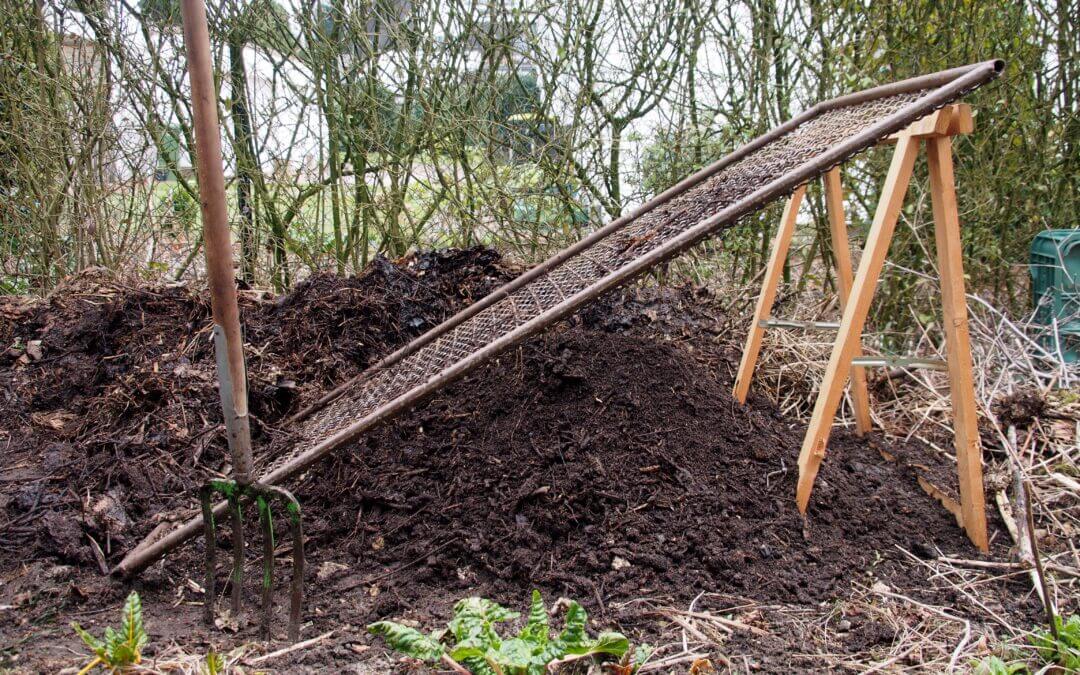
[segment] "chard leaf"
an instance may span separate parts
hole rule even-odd
[[[593,654],[606,654],[621,658],[629,649],[629,640],[619,632],[605,632],[600,634],[596,640],[587,640],[581,645],[567,648],[567,653],[576,655]]]
[[[104,643],[81,627],[77,622],[72,622],[71,627],[98,658],[104,659],[106,655],[106,647]]]
[[[106,650],[106,654],[108,662],[114,662],[117,649],[122,643],[122,639],[119,633],[110,627],[106,627],[104,631],[103,638]]]
[[[540,647],[546,646],[549,640],[549,617],[539,590],[533,590],[532,599],[527,622],[519,634],[520,638]]]
[[[464,666],[474,675],[499,675],[489,664],[485,656],[489,649],[499,644],[497,637],[493,643],[489,636],[479,635],[457,643],[450,653],[451,658]]]
[[[454,609],[454,616],[448,624],[449,631],[455,636],[455,641],[459,643],[471,638],[483,635],[488,641],[495,641],[497,637],[494,632],[493,624],[518,618],[519,614],[508,610],[493,601],[484,598],[470,597],[457,602]]]
[[[485,656],[489,663],[497,665],[504,673],[521,671],[529,667],[532,661],[533,650],[530,644],[524,640],[517,638],[502,641],[498,648],[489,648]]]
[[[632,663],[632,673],[636,673],[649,659],[655,650],[652,646],[646,643],[642,643],[637,646],[634,652]]]
[[[430,663],[439,662],[444,652],[443,645],[431,637],[427,636],[412,628],[391,621],[381,621],[368,625],[368,631],[374,634],[382,636],[391,648],[408,656]]]
[[[225,661],[223,657],[215,651],[212,645],[205,658],[204,669],[199,672],[201,673],[205,671],[206,675],[219,675],[225,671]]]
[[[450,656],[456,661],[462,662],[468,659],[479,658],[482,660],[490,645],[479,636],[476,637],[467,639],[457,643],[450,652]]]
[[[144,630],[142,607],[139,595],[133,591],[127,597],[123,610],[121,628],[123,642],[131,649],[131,663],[137,662],[140,658],[141,649],[146,645],[148,638]]]
[[[473,675],[505,675],[505,673],[500,673],[494,669],[482,655],[463,659],[458,662],[468,670]]]
[[[128,643],[121,641],[114,645],[112,652],[110,656],[110,661],[113,666],[124,666],[134,664],[139,656],[137,651]]]
[[[563,653],[575,653],[571,650],[582,648],[587,642],[586,626],[587,622],[587,615],[583,607],[577,601],[570,601],[567,610],[564,628],[558,637]]]
[[[117,631],[111,627],[106,627],[102,638],[95,638],[75,622],[72,627],[84,642],[94,653],[98,660],[114,673],[141,662],[141,651],[148,641],[143,622],[141,601],[137,593],[132,591],[124,603],[121,619],[121,629]]]

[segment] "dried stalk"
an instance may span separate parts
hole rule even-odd
[[[1034,568],[1038,581],[1049,626],[1055,642],[1059,641],[1059,633],[1057,627],[1056,614],[1048,588],[1046,578],[1038,548],[1032,505],[1033,495],[1029,481],[1024,481],[1023,488],[1025,495],[1026,517],[1031,549],[1034,561]]]

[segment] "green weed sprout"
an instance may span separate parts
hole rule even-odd
[[[102,639],[96,638],[84,629],[76,622],[72,622],[71,626],[95,656],[78,674],[84,675],[100,665],[114,674],[141,662],[141,652],[149,640],[144,630],[141,601],[139,595],[133,591],[128,596],[122,609],[121,627],[119,632],[107,626]]]
[[[1075,672],[1080,671],[1080,615],[1073,615],[1065,622],[1060,615],[1054,617],[1057,629],[1057,639],[1050,630],[1041,630],[1031,637],[1031,642],[1036,648],[1042,661],[1048,664],[1057,664],[1069,672]]]

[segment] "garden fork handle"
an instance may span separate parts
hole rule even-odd
[[[204,246],[215,330],[219,382],[235,481],[244,485],[252,481],[253,465],[248,416],[247,385],[226,200],[216,93],[214,82],[206,10],[203,0],[182,0],[181,6],[193,111],[200,206],[204,231]]]

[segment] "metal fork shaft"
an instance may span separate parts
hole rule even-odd
[[[242,594],[244,570],[245,546],[243,536],[242,509],[240,502],[240,495],[234,492],[228,497],[231,515],[233,554],[234,558],[231,579],[232,586],[231,591],[231,608],[234,616],[238,616],[240,612],[242,603]]]
[[[208,484],[200,488],[199,495],[204,525],[205,551],[204,609],[204,620],[207,625],[214,625],[214,607],[216,600],[216,585],[215,581],[216,563],[216,545],[215,521],[213,513],[212,500],[214,489],[212,485]]]

